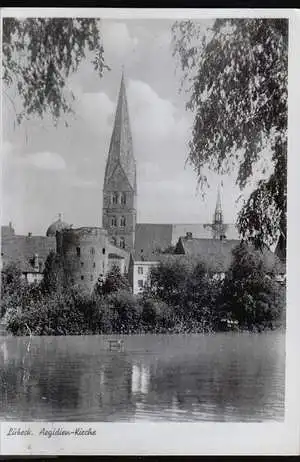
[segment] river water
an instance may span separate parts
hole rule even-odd
[[[123,336],[125,351],[109,351],[108,340],[117,336],[22,337],[0,337],[0,420],[93,421],[196,421],[243,422],[280,421],[284,419],[285,335],[277,332],[260,334],[220,333],[213,335],[143,335]]]

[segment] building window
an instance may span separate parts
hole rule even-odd
[[[95,254],[95,250],[94,247],[91,247],[90,251],[91,255],[94,255]]]
[[[113,192],[112,199],[112,203],[115,204],[113,205],[118,204],[118,194],[116,191],[114,194]]]
[[[122,237],[120,239],[120,247],[124,249],[125,249],[125,239],[126,238]]]
[[[120,227],[124,228],[126,225],[126,219],[123,215],[120,219]]]
[[[90,278],[91,281],[93,281],[93,275],[91,275]]]
[[[84,280],[84,276],[82,274],[81,276],[81,280]]]
[[[142,289],[144,285],[144,281],[142,280],[138,280],[138,285],[139,289]]]
[[[115,237],[112,237],[111,240],[113,245],[116,245],[117,243],[117,242]]]
[[[105,255],[105,248],[102,249],[102,254]]]
[[[142,275],[143,273],[143,268],[144,267],[140,266],[138,268],[138,274]]]
[[[114,215],[112,218],[111,216],[111,225],[112,227],[116,227],[117,225],[117,219]]]
[[[126,203],[126,193],[122,192],[124,193],[121,193],[120,197],[120,201],[121,205],[125,205]]]
[[[84,262],[81,262],[81,267],[85,266],[84,265]]]
[[[94,269],[96,267],[96,263],[94,261],[93,266]]]
[[[77,247],[76,250],[77,256],[80,257],[80,252],[81,254],[80,250],[80,247]]]

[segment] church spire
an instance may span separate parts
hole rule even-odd
[[[217,224],[222,224],[223,222],[223,213],[222,209],[221,200],[220,186],[218,186],[217,197],[216,206],[214,216],[214,223]]]
[[[107,230],[112,243],[126,249],[132,250],[134,247],[136,218],[136,166],[134,155],[126,92],[124,73],[123,69],[115,116],[105,173],[103,191],[103,199],[102,222],[103,228]]]
[[[110,181],[118,165],[122,168],[132,189],[136,191],[136,170],[135,159],[133,153],[132,137],[129,116],[125,83],[124,70],[123,68],[115,117],[106,167],[104,185],[107,185]]]

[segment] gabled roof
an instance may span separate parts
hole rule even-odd
[[[232,250],[241,242],[237,240],[200,239],[192,238],[185,238],[181,237],[176,247],[176,252],[181,253],[187,256],[201,257],[202,261],[211,271],[218,272],[227,272],[232,261]],[[285,274],[285,267],[277,256],[272,252],[266,249],[261,253],[266,267],[271,272],[274,268],[277,273]],[[254,247],[250,246],[253,251],[254,251]]]
[[[208,239],[186,238],[181,237],[176,247],[176,253],[181,253],[187,256],[200,257],[202,262],[205,264],[208,269],[214,272],[225,272],[229,269],[232,259],[232,250],[241,242],[237,240],[228,240],[224,241],[217,239]]]
[[[106,166],[104,182],[104,187],[107,187],[117,167],[120,166],[124,172],[132,189],[136,192],[136,165],[133,152],[133,147],[129,116],[126,93],[124,78],[124,75],[122,75],[121,83],[117,106],[114,124]]]

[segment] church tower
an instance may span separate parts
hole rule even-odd
[[[136,220],[136,196],[137,192],[136,181],[136,164],[133,152],[133,147],[129,116],[124,78],[124,74],[122,74],[121,82],[114,123],[106,166],[103,189],[103,208],[102,225],[108,232],[111,242],[116,245],[129,251],[133,249],[134,245]]]

